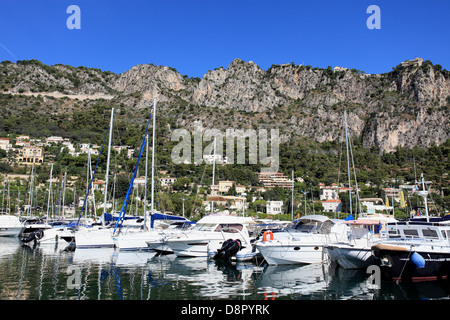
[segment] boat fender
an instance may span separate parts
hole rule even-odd
[[[263,237],[263,241],[266,242],[267,240],[267,236],[270,236],[270,240],[274,240],[274,235],[272,231],[266,231],[265,233],[264,231]]]
[[[421,269],[425,267],[425,261],[424,259],[419,253],[415,252],[411,255],[410,259],[413,264],[414,264],[417,269]]]

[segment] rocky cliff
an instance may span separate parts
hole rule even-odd
[[[355,69],[335,68],[324,69],[292,64],[275,65],[264,71],[255,63],[234,59],[227,68],[220,67],[208,72],[200,79],[183,76],[173,68],[149,64],[136,66],[121,74],[80,67],[76,68],[62,65],[48,66],[34,60],[0,64],[0,92],[16,94],[59,92],[69,96],[88,96],[106,98],[139,116],[153,98],[158,98],[162,116],[176,117],[178,126],[191,126],[194,120],[203,120],[204,127],[227,128],[279,128],[282,139],[304,136],[311,137],[320,142],[342,138],[342,116],[344,108],[349,113],[348,123],[352,133],[367,147],[376,146],[385,151],[394,151],[397,146],[411,147],[416,146],[427,147],[433,144],[441,144],[449,138],[450,128],[449,116],[450,110],[450,72],[428,61],[418,63],[400,64],[389,73],[369,75]]]

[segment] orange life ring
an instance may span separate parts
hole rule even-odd
[[[267,237],[268,235],[270,236],[270,240],[274,240],[274,235],[272,231],[265,231],[263,235],[263,241],[265,242],[267,241]]]

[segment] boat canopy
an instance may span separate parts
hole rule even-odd
[[[344,221],[345,224],[352,225],[379,225],[380,222],[375,220],[357,219],[359,220],[354,220]]]

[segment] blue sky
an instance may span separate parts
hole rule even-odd
[[[148,63],[170,66],[191,77],[201,77],[208,71],[221,66],[226,67],[235,58],[256,62],[263,70],[274,64],[291,63],[310,65],[314,67],[340,66],[359,69],[369,73],[380,73],[387,72],[404,60],[421,57],[450,70],[450,0],[390,0],[340,0],[275,0],[166,0],[162,1],[114,0],[0,0],[0,60],[21,60],[36,59],[50,65],[59,63],[77,66],[93,67],[120,73],[128,70],[134,65]],[[69,30],[65,24],[70,15],[65,11],[69,5],[78,5],[81,10],[81,30]],[[368,30],[366,22],[370,15],[366,13],[367,6],[378,5],[381,11],[381,29]]]

